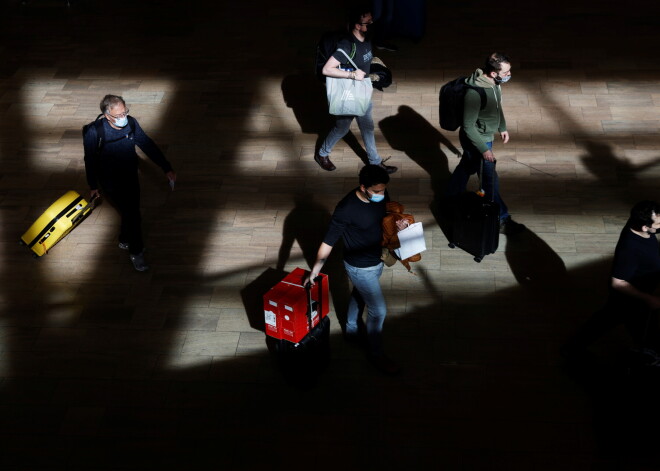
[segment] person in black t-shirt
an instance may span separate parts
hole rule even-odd
[[[344,243],[344,266],[353,286],[348,309],[345,333],[348,341],[356,341],[358,337],[358,327],[365,305],[367,309],[366,330],[370,358],[376,367],[386,373],[392,374],[398,372],[398,366],[383,354],[382,330],[387,310],[386,304],[379,281],[384,266],[381,259],[382,221],[386,214],[386,203],[389,199],[386,189],[389,179],[388,171],[377,165],[367,165],[359,173],[359,187],[348,193],[337,205],[332,217],[328,231],[318,251],[316,261],[306,282],[312,282],[317,277],[340,236]]]
[[[604,308],[597,312],[593,316],[563,348],[563,353],[569,355],[578,353],[587,347],[607,331],[619,324],[624,323],[637,348],[649,350],[654,357],[660,350],[660,330],[658,326],[657,310],[660,309],[660,297],[654,293],[660,282],[660,249],[655,235],[660,227],[660,204],[650,201],[641,201],[632,208],[629,220],[622,231],[615,250],[608,300]]]
[[[371,43],[368,38],[368,33],[373,23],[372,15],[368,6],[354,7],[349,18],[349,27],[350,33],[347,39],[339,40],[337,51],[331,56],[323,67],[322,72],[325,76],[360,81],[367,79],[373,57]],[[348,133],[352,120],[356,119],[365,145],[368,159],[370,164],[379,165],[389,173],[397,172],[397,167],[385,165],[376,148],[372,110],[373,103],[371,102],[364,116],[336,116],[336,123],[314,156],[314,160],[325,170],[330,171],[337,169],[330,160],[329,155],[336,143]],[[340,49],[350,56],[357,67],[356,71]]]

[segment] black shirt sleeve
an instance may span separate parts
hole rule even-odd
[[[134,120],[135,129],[134,130],[134,137],[136,145],[145,153],[145,155],[157,165],[166,173],[173,170],[171,165],[155,142],[145,133],[136,120]]]

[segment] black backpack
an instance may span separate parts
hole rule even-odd
[[[443,85],[440,91],[439,98],[439,110],[440,124],[441,128],[450,131],[454,131],[461,127],[463,122],[464,97],[467,90],[472,89],[476,90],[479,94],[481,98],[481,104],[480,111],[485,108],[487,100],[485,90],[481,87],[471,86],[466,83],[467,77],[460,77]]]
[[[100,155],[103,146],[107,143],[105,139],[105,132],[102,118],[104,114],[99,114],[96,119],[92,122],[87,124],[82,127],[82,132],[83,138],[87,133],[92,126],[94,126],[96,130],[97,136],[97,141],[96,154]],[[123,137],[109,142],[111,143],[116,142],[125,138],[132,139],[134,135],[135,124],[134,118],[128,115],[128,121],[129,133]]]
[[[338,44],[341,39],[348,38],[348,34],[344,31],[331,31],[323,34],[317,44],[315,60],[315,74],[318,80],[325,83],[325,77],[321,71],[328,60],[337,50]],[[355,55],[356,51],[356,45],[352,42],[352,48],[349,56],[352,60]]]

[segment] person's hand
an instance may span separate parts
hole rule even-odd
[[[508,131],[504,131],[500,133],[502,139],[504,144],[506,144],[509,140],[509,135]]]
[[[309,274],[303,281],[303,286],[307,286],[308,282],[312,288],[315,284],[315,280],[319,275],[320,271],[318,271],[312,270]]]
[[[99,190],[97,189],[92,189],[94,190],[90,190],[90,200],[92,200],[101,196]]]
[[[366,75],[364,71],[360,69],[359,69],[354,72],[355,74],[355,80],[361,81],[365,78],[365,74]]]
[[[177,177],[175,172],[174,171],[170,171],[166,173],[166,176],[169,181],[173,181],[175,182]]]
[[[495,157],[492,151],[490,149],[483,153],[483,158],[488,161],[490,162],[494,162],[495,161]]]
[[[404,229],[410,225],[409,221],[406,219],[401,219],[396,221],[396,225],[398,230],[400,231]]]

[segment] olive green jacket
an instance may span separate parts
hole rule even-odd
[[[495,132],[506,132],[506,123],[502,108],[502,102],[501,87],[488,80],[481,69],[477,69],[466,81],[467,84],[477,87],[483,87],[486,93],[486,107],[481,111],[481,96],[476,90],[468,89],[465,94],[464,101],[463,129],[467,136],[477,149],[482,153],[488,150],[487,143],[493,141]]]

